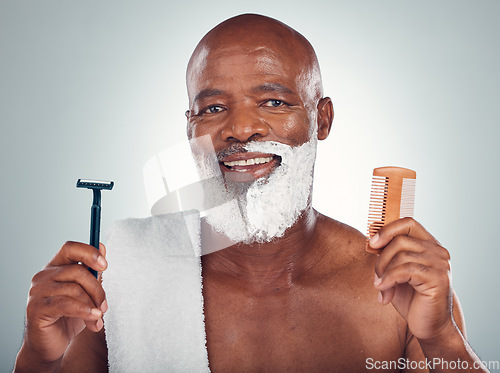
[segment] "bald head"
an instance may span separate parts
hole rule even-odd
[[[264,50],[268,53],[266,57],[284,62],[283,66],[296,76],[297,81],[306,104],[316,105],[318,101],[323,95],[321,77],[319,66],[315,52],[313,48],[306,38],[296,31],[278,20],[260,15],[252,14],[244,14],[229,19],[219,24],[205,35],[195,49],[190,59],[187,70],[187,85],[190,105],[196,93],[193,90],[193,79],[198,79],[206,68],[208,59],[214,54],[222,55],[240,51],[251,53],[257,50]],[[262,59],[255,62],[264,64],[270,62]]]

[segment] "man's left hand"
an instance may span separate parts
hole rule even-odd
[[[375,267],[375,288],[380,291],[379,300],[383,305],[391,302],[398,312],[406,319],[409,328],[413,335],[419,339],[432,339],[441,335],[455,325],[452,314],[452,306],[453,292],[451,286],[451,269],[449,252],[430,234],[417,222],[411,218],[403,218],[382,227],[369,243],[370,248],[380,254]]]

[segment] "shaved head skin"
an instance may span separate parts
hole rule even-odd
[[[307,39],[296,31],[278,20],[255,14],[244,14],[226,20],[207,33],[198,44],[189,61],[187,69],[187,87],[190,107],[193,99],[193,80],[200,75],[209,62],[207,60],[212,55],[223,56],[235,51],[239,50],[250,55],[255,54],[256,62],[264,67],[268,65],[271,69],[276,64],[275,59],[283,60],[281,68],[286,69],[296,77],[296,83],[301,89],[301,98],[310,105],[317,103],[323,95],[323,90],[319,65],[314,49]]]
[[[279,97],[289,98],[294,109],[303,108],[309,125],[309,136],[313,130],[312,126],[318,122],[319,111],[325,106],[332,106],[329,98],[322,101],[323,91],[320,70],[316,55],[312,46],[301,34],[281,22],[268,17],[252,14],[244,14],[224,21],[206,34],[195,49],[188,64],[186,78],[189,101],[188,119],[202,119],[196,116],[206,105],[206,99],[224,95],[234,103],[243,98],[239,93],[262,93],[266,93],[270,98],[274,92]],[[319,124],[319,139],[327,138],[333,116],[333,109],[329,107],[327,117],[322,118]],[[194,133],[194,125],[188,125],[188,137],[200,136],[202,132]],[[304,142],[303,138],[293,144],[297,145]]]

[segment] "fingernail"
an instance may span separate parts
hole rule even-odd
[[[383,304],[383,296],[382,292],[379,292],[378,297],[378,302],[382,304]]]
[[[99,256],[97,260],[98,263],[100,267],[104,269],[105,267],[106,269],[106,263],[107,265],[105,258],[103,256]]]
[[[100,307],[100,310],[103,312],[101,313],[105,313],[108,309],[108,307],[107,300],[104,300]]]
[[[98,330],[101,330],[103,326],[103,321],[101,318],[97,320],[96,326]]]
[[[378,286],[382,281],[383,280],[376,275],[378,274],[375,274],[374,286]]]
[[[374,235],[370,240],[370,246],[372,246],[373,247],[379,239],[379,235],[378,233]]]
[[[92,308],[91,310],[91,314],[94,316],[99,317],[101,317],[102,313],[101,310],[100,310],[96,308]]]

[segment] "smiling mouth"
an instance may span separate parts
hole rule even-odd
[[[242,172],[242,171],[247,168],[244,166],[249,166],[263,164],[270,162],[274,157],[261,157],[257,158],[252,158],[244,160],[238,160],[226,162],[222,162],[227,168]]]
[[[277,155],[256,153],[238,153],[230,156],[220,162],[221,168],[225,174],[235,181],[247,181],[269,175],[274,169],[280,165],[281,161],[281,157]]]

